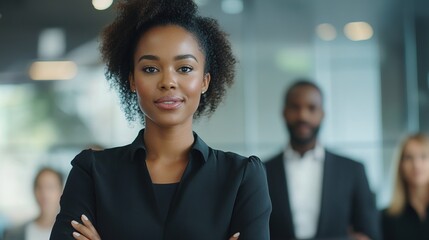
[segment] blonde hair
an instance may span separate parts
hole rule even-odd
[[[407,199],[408,192],[407,191],[407,187],[402,169],[402,165],[404,157],[404,152],[407,145],[409,143],[412,141],[418,142],[426,148],[429,149],[429,137],[422,133],[418,133],[409,136],[405,138],[405,139],[401,144],[398,150],[396,157],[396,166],[395,168],[396,176],[392,199],[391,203],[387,210],[388,214],[395,216],[400,215],[403,211],[405,207]],[[429,192],[429,185],[428,190]]]

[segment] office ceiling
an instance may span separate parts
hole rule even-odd
[[[256,41],[269,41],[311,42],[315,25],[326,22],[330,23],[339,28],[350,21],[367,21],[371,23],[377,32],[383,28],[395,28],[390,23],[393,17],[400,18],[404,9],[410,8],[417,18],[424,18],[429,19],[429,0],[415,0],[414,2],[405,0],[265,0],[243,0],[244,6],[243,13],[236,15],[229,15],[222,12],[221,7],[221,0],[205,0],[206,4],[201,7],[201,12],[205,15],[216,17],[233,37],[238,32],[247,36],[246,32],[254,32],[249,35]],[[103,11],[94,10],[90,0],[65,0],[61,1],[43,0],[0,0],[0,83],[10,83],[19,82],[19,79],[25,75],[25,70],[30,62],[37,58],[37,45],[40,32],[47,28],[60,28],[64,30],[66,37],[66,52],[96,38],[102,27],[111,21],[115,15],[113,7]]]

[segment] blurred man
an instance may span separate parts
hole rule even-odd
[[[48,240],[56,217],[59,211],[59,201],[62,194],[63,186],[63,177],[60,173],[50,168],[43,168],[37,174],[34,181],[34,193],[40,212],[36,219],[6,233],[5,240]]]
[[[272,212],[270,222],[271,240],[304,239],[348,239],[352,237],[356,239],[380,239],[378,216],[374,196],[370,190],[363,165],[357,162],[337,155],[327,151],[317,139],[318,133],[324,116],[322,92],[318,86],[311,82],[303,80],[297,82],[290,87],[285,94],[284,101],[283,116],[290,138],[289,143],[282,152],[266,162],[267,174],[270,194],[272,202]]]

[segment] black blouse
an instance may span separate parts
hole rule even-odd
[[[70,223],[73,219],[79,222],[81,214],[87,215],[98,231],[103,240],[115,239],[186,240],[226,240],[236,232],[241,232],[240,240],[269,240],[269,221],[271,206],[264,167],[261,161],[255,156],[246,158],[236,154],[212,149],[194,133],[194,143],[190,152],[188,164],[173,196],[165,221],[158,207],[157,198],[148,171],[145,160],[146,153],[143,137],[143,129],[132,144],[102,151],[83,150],[72,162],[73,167],[69,175],[61,200],[61,210],[57,217],[50,239],[55,240],[74,239],[72,235],[73,229]]]
[[[392,216],[387,213],[387,209],[383,211],[382,216],[383,238],[386,240],[429,240],[429,208],[427,208],[426,214],[426,218],[422,221],[419,217],[417,213],[411,205],[407,204],[405,208],[403,213],[398,216]]]
[[[170,184],[153,184],[153,188],[156,200],[158,204],[158,210],[160,214],[162,222],[165,223],[167,218],[169,209],[170,209],[171,201],[177,188],[179,184],[177,183],[174,183]]]

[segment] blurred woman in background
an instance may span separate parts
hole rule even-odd
[[[415,240],[424,239],[429,239],[429,217],[428,219],[429,210],[429,137],[423,134],[417,134],[409,136],[404,142],[399,150],[399,156],[396,173],[397,173],[392,202],[388,208],[384,210],[382,220],[384,239],[392,240],[399,239],[411,239]]]
[[[6,233],[5,240],[48,240],[55,221],[55,218],[59,211],[59,203],[63,188],[63,177],[61,173],[51,168],[42,168],[37,174],[34,181],[34,186],[33,186],[35,198],[40,211],[38,216],[36,219]]]

